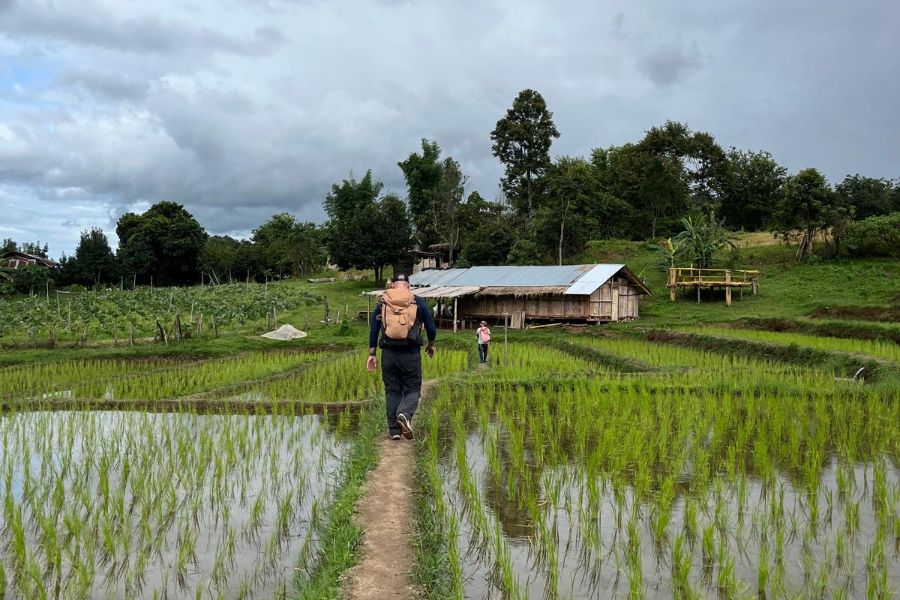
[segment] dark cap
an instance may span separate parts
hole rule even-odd
[[[409,282],[408,277],[404,274],[395,274],[392,280],[393,283],[400,282]]]

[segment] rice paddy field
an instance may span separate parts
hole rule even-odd
[[[298,574],[312,568],[326,508],[333,494],[345,445],[339,441],[334,427],[315,415],[204,415],[181,413],[77,411],[35,412],[7,414],[0,424],[0,495],[3,499],[4,548],[0,560],[0,587],[12,598],[178,598],[186,597],[287,598]]]
[[[900,392],[889,384],[846,381],[823,366],[794,364],[651,341],[632,330],[520,333],[494,345],[488,365],[479,365],[467,334],[443,335],[435,360],[423,359],[424,379],[436,382],[416,417],[415,464],[406,466],[417,489],[416,577],[427,597],[504,599],[677,598],[893,598],[900,592]],[[302,340],[294,345],[235,351],[221,356],[76,354],[0,367],[0,598],[338,598],[342,572],[358,558],[351,508],[366,471],[377,460],[375,441],[384,434],[381,377],[365,370],[362,343],[326,347]],[[792,334],[789,343],[894,360],[896,348],[876,340],[841,340],[804,334]],[[740,339],[766,331],[694,329]]]
[[[824,370],[706,352],[626,337],[575,335],[549,349],[538,343],[510,344],[508,366],[499,348],[492,366],[474,377],[445,382],[427,407],[419,458],[428,524],[439,531],[447,567],[433,570],[435,598],[893,598],[900,589],[900,398],[898,390],[845,381]],[[649,370],[628,373],[591,365],[583,348],[602,354],[638,361]]]
[[[718,336],[745,339],[781,345],[795,344],[801,346],[830,351],[846,352],[893,362],[900,365],[900,345],[889,341],[854,339],[809,335],[793,333],[746,329],[718,327],[694,328],[690,331],[705,333]]]

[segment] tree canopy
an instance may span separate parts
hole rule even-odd
[[[516,211],[521,214],[531,214],[535,205],[535,198],[539,191],[539,182],[551,163],[549,151],[554,139],[560,136],[543,96],[535,90],[527,89],[519,93],[505,116],[498,121],[490,136],[493,143],[492,150],[494,154],[505,166],[505,174],[501,184]]]
[[[199,281],[199,258],[207,237],[205,230],[189,212],[180,204],[168,201],[156,203],[143,214],[125,213],[118,221],[116,231],[119,241],[119,262],[124,274],[136,276],[140,281],[152,281],[161,285],[193,283]]]
[[[73,258],[69,261],[74,275],[79,283],[93,285],[98,288],[102,283],[114,282],[118,277],[116,260],[105,234],[100,228],[93,228],[81,233],[80,241]]]
[[[325,238],[330,260],[340,268],[374,269],[376,280],[382,281],[384,267],[407,259],[412,246],[412,227],[406,206],[397,196],[389,195],[379,200],[383,184],[374,180],[370,170],[359,182],[352,177],[339,184],[334,184],[324,203],[324,207],[329,219],[325,226]]]
[[[407,187],[407,202],[413,225],[415,228],[417,241],[424,248],[435,241],[435,233],[433,227],[433,220],[432,201],[442,177],[442,165],[440,161],[441,150],[437,143],[423,138],[421,142],[422,154],[414,152],[409,155],[407,159],[397,164],[403,172]]]

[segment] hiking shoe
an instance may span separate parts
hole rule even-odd
[[[399,440],[401,439],[401,435],[399,434],[389,434],[390,439],[393,440]]]
[[[402,414],[397,414],[397,421],[403,433],[403,437],[410,440],[413,439],[413,431],[410,423],[406,416]]]

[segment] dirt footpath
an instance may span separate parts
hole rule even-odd
[[[422,593],[412,582],[411,571],[414,567],[415,555],[410,539],[415,529],[415,510],[413,492],[414,442],[404,439],[396,441],[383,437],[379,444],[380,458],[378,465],[371,471],[356,509],[356,522],[363,530],[361,549],[362,557],[360,563],[347,572],[342,589],[342,598],[349,600],[360,600],[390,598],[417,598]],[[423,383],[420,403],[428,398],[437,381],[430,380]]]

